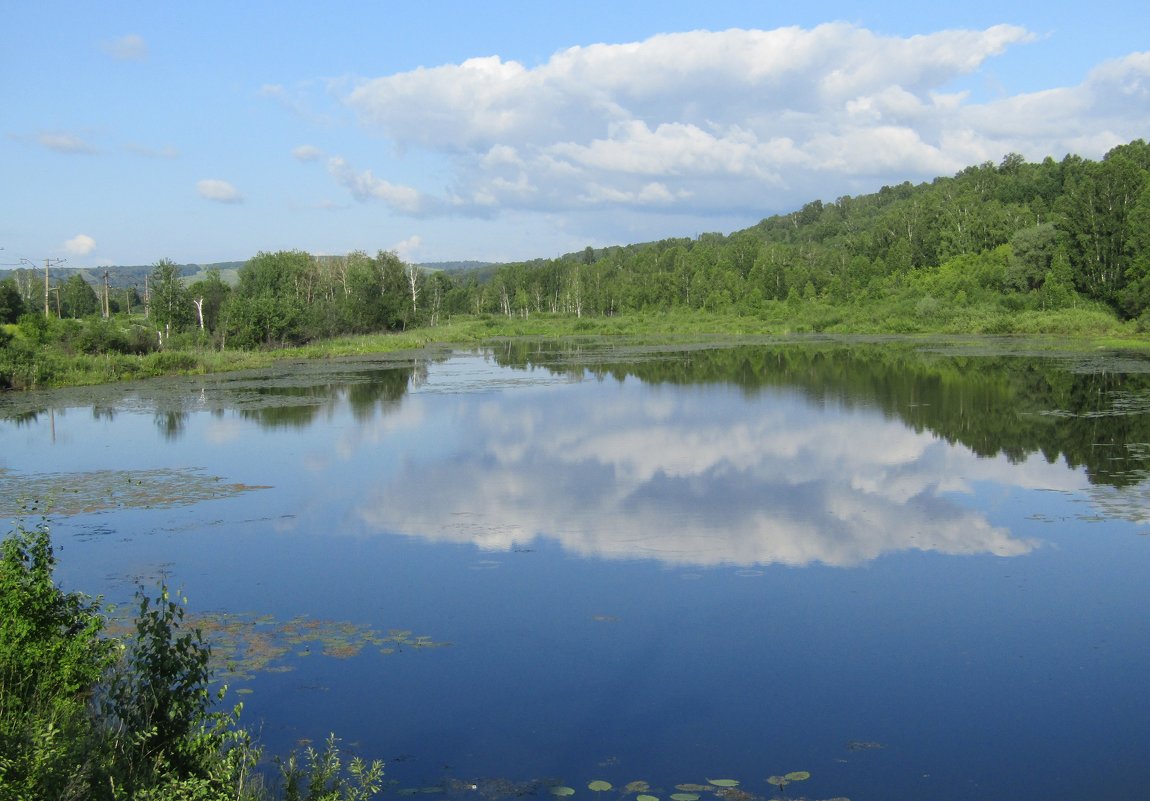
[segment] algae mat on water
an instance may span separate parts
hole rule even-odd
[[[225,680],[246,680],[261,672],[281,672],[294,670],[293,659],[308,657],[316,654],[339,659],[352,658],[369,645],[383,655],[444,647],[450,643],[433,641],[429,636],[414,634],[411,630],[394,628],[384,632],[367,625],[344,621],[323,620],[299,616],[283,622],[268,614],[218,612],[187,613],[181,624],[186,629],[198,629],[212,649],[211,658],[216,677]],[[108,634],[119,637],[131,636],[135,624],[128,616],[133,610],[126,606],[118,608],[108,627]]]
[[[67,516],[127,508],[161,508],[196,504],[202,501],[228,497],[269,487],[228,482],[193,468],[161,468],[149,470],[103,470],[69,473],[20,474],[0,468],[0,516],[19,517],[31,515],[54,515]]]

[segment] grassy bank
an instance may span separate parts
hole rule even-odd
[[[1088,306],[1050,311],[1011,311],[1000,306],[952,306],[926,299],[913,302],[841,306],[809,301],[798,304],[778,302],[756,316],[689,311],[655,312],[603,317],[535,315],[528,317],[489,315],[458,317],[440,325],[401,332],[337,338],[279,350],[216,350],[205,346],[135,355],[116,353],[95,354],[71,353],[52,344],[24,350],[21,362],[7,364],[12,386],[19,389],[64,386],[80,386],[167,375],[190,375],[268,367],[281,360],[324,358],[415,350],[433,345],[474,345],[504,337],[558,338],[580,336],[619,337],[652,341],[675,341],[701,337],[806,334],[1022,335],[1054,338],[1081,348],[1150,348],[1150,339],[1132,322],[1123,322],[1102,307]]]

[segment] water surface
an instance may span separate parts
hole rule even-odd
[[[1145,362],[1131,355],[1058,353],[987,341],[963,344],[827,340],[787,344],[613,347],[594,342],[505,343],[478,351],[289,365],[269,371],[0,398],[0,506],[7,520],[49,514],[64,585],[126,603],[139,583],[177,586],[232,660],[230,683],[245,699],[245,718],[275,752],[335,730],[352,751],[385,759],[393,793],[435,787],[425,797],[539,795],[559,783],[597,801],[636,797],[623,786],[641,780],[662,800],[682,785],[737,779],[726,801],[781,795],[767,777],[808,770],[811,778],[782,788],[787,797],[873,799],[1143,798],[1150,783],[1150,704],[1143,684],[1149,658],[1150,379]],[[616,787],[599,795],[586,787],[594,779]]]

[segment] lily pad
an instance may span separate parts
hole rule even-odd
[[[601,780],[595,780],[588,783],[588,788],[594,791],[599,792],[611,790],[613,786],[611,783]]]
[[[674,801],[698,801],[700,797],[697,793],[689,793],[681,792],[670,795],[670,798]]]
[[[739,780],[727,779],[707,779],[710,784],[718,787],[729,788],[737,787],[739,783]]]
[[[646,793],[650,788],[649,783],[645,781],[633,781],[624,786],[624,791],[631,793]]]
[[[709,786],[692,783],[684,783],[676,785],[676,789],[681,791],[690,793],[695,792],[702,792],[710,790]]]
[[[571,796],[575,794],[575,789],[567,786],[552,786],[549,791],[552,796],[561,797]]]
[[[795,771],[785,774],[784,778],[789,781],[802,781],[810,778],[811,774],[807,771]]]
[[[782,787],[789,783],[789,782],[784,776],[773,775],[767,778],[767,782],[773,786]]]
[[[656,796],[645,794],[641,794],[637,796],[636,801],[660,801]]]

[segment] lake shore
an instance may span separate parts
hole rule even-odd
[[[808,303],[796,308],[780,303],[773,313],[753,316],[699,312],[645,313],[599,317],[576,317],[542,314],[522,318],[487,314],[454,318],[440,325],[397,332],[339,337],[296,347],[260,350],[219,350],[208,346],[160,351],[143,355],[68,353],[50,346],[39,349],[22,380],[13,382],[14,390],[74,386],[86,386],[168,375],[197,375],[267,367],[284,360],[305,360],[417,350],[435,346],[470,346],[505,338],[615,337],[650,342],[674,342],[701,338],[810,335],[877,335],[966,337],[1015,336],[1044,341],[1059,348],[1088,351],[1102,349],[1138,350],[1150,348],[1150,339],[1132,322],[1123,322],[1101,309],[1092,307],[1040,312],[971,307],[965,316],[904,315],[892,309],[854,308]]]

